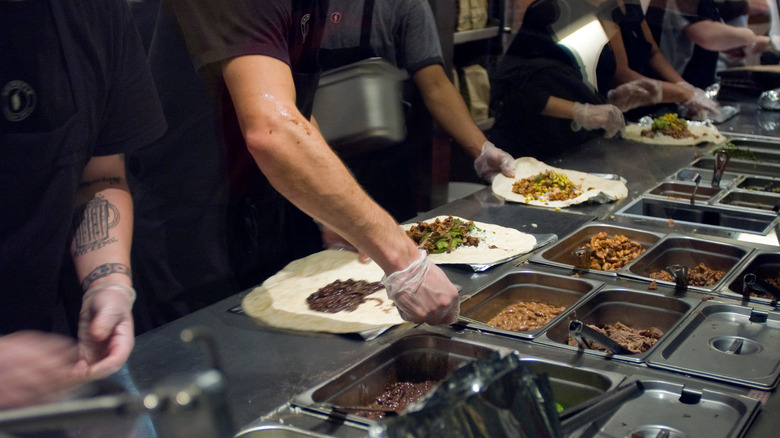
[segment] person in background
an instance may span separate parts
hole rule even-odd
[[[491,108],[495,116],[495,125],[488,132],[488,138],[499,147],[515,156],[531,156],[541,160],[552,160],[588,140],[602,136],[609,138],[614,137],[625,125],[622,111],[653,101],[659,92],[654,82],[645,80],[635,81],[625,84],[611,94],[610,99],[594,90],[583,78],[578,62],[568,49],[556,43],[552,26],[559,18],[560,10],[556,0],[520,0],[521,26],[491,79]]]
[[[626,114],[626,118],[634,121],[644,116],[678,111],[678,104],[682,109],[682,115],[687,118],[703,120],[720,114],[719,105],[716,101],[707,98],[703,91],[687,82],[672,66],[660,50],[646,21],[642,7],[638,0],[619,0],[614,3],[608,3],[607,12],[601,21],[606,33],[610,36],[609,41],[602,54],[598,69],[600,90],[609,90],[639,79],[652,80],[661,91],[653,100],[651,107],[643,106]]]
[[[0,350],[0,409],[53,400],[61,391],[90,380],[107,377],[122,367],[134,346],[132,308],[135,297],[129,264],[134,210],[125,177],[124,154],[161,136],[166,127],[138,35],[125,0],[0,0],[0,198],[4,207],[0,225]]]
[[[245,0],[215,1],[207,0],[169,0],[164,3],[169,8],[183,36],[196,68],[213,88],[219,116],[219,139],[226,152],[230,172],[231,196],[259,195],[260,201],[272,206],[281,195],[302,211],[340,236],[374,260],[387,273],[383,283],[404,318],[411,321],[438,324],[456,322],[459,307],[457,291],[441,270],[427,259],[425,252],[418,250],[389,214],[370,199],[355,181],[310,120],[311,102],[319,77],[319,68],[316,59],[327,11],[327,2],[319,0],[304,1],[278,0],[256,2]],[[272,242],[297,239],[301,234],[294,228],[286,232],[283,226],[290,221],[274,209],[261,209],[260,213],[278,217],[258,222],[258,246],[267,250],[269,262],[279,263],[280,256]]]
[[[706,88],[717,81],[716,72],[719,52],[728,52],[741,51],[744,56],[763,53],[771,50],[769,36],[757,35],[749,28],[729,25],[723,22],[715,0],[652,0],[646,14],[648,24],[662,52],[674,68],[688,84],[701,89]]]
[[[497,173],[513,176],[509,167],[514,158],[488,141],[481,129],[474,123],[465,102],[448,77],[443,67],[444,62],[434,17],[428,0],[368,0],[362,1],[330,0],[328,20],[325,26],[319,59],[324,69],[328,70],[373,57],[379,57],[408,73],[422,97],[425,106],[442,129],[474,159],[474,167],[478,175],[489,183]],[[406,220],[416,215],[416,197],[412,195],[414,188],[411,164],[415,153],[409,141],[397,145],[346,158],[345,162],[363,188],[399,221]]]

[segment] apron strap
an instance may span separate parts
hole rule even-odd
[[[360,47],[367,48],[365,47],[370,47],[370,41],[372,20],[374,5],[374,0],[365,0],[363,13],[361,30]]]

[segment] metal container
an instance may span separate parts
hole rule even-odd
[[[758,138],[738,137],[732,137],[728,140],[736,147],[741,148],[764,148],[780,152],[780,141],[773,137]]]
[[[692,205],[688,202],[642,197],[635,200],[614,214],[619,216],[636,217],[656,222],[660,224],[671,221],[687,223],[702,228],[707,228],[735,232],[744,232],[753,234],[764,235],[770,232],[777,220],[777,215],[756,211],[746,211],[742,208],[727,206],[717,206],[702,204]]]
[[[361,361],[346,371],[319,385],[294,397],[291,402],[297,406],[321,413],[329,413],[334,410],[329,406],[369,406],[377,397],[386,391],[386,386],[400,382],[440,381],[446,378],[451,372],[469,362],[498,351],[508,354],[510,350],[497,347],[477,344],[431,333],[416,333],[401,338],[375,354]],[[350,419],[363,424],[370,424],[375,421],[347,413]]]
[[[639,243],[646,249],[651,247],[660,240],[663,234],[606,224],[591,223],[587,224],[545,250],[536,252],[530,259],[531,262],[572,269],[584,270],[580,266],[575,252],[583,248],[590,242],[591,238],[601,232],[607,233],[610,238],[618,234],[624,235],[630,239]],[[617,271],[593,270],[588,268],[589,272],[605,275],[613,277],[617,276]]]
[[[721,189],[714,188],[706,186],[696,186],[695,184],[678,182],[663,182],[647,192],[648,195],[671,199],[686,201],[690,201],[693,194],[695,202],[707,202],[721,192]]]
[[[730,273],[741,263],[752,250],[746,247],[685,236],[669,234],[655,246],[630,263],[619,272],[620,275],[647,281],[656,281],[661,284],[676,286],[675,282],[660,280],[653,280],[649,274],[665,270],[668,266],[681,265],[691,269],[702,263],[710,268],[724,271],[723,277],[715,284],[708,286],[701,286],[687,285],[691,289],[707,292],[711,292],[725,282]]]
[[[383,393],[386,385],[401,381],[443,380],[453,371],[468,362],[498,351],[506,355],[512,350],[496,346],[477,344],[440,335],[416,333],[402,338],[328,381],[294,397],[291,404],[305,409],[315,415],[329,415],[334,413],[327,405],[368,406],[375,397]],[[530,357],[521,358],[533,373],[547,373],[556,401],[567,407],[572,407],[593,397],[616,387],[626,377],[621,374],[605,371],[574,367],[563,363]],[[376,421],[350,414],[337,414],[342,418],[347,418],[356,424],[371,425]]]
[[[642,380],[643,390],[640,396],[627,401],[610,414],[573,433],[571,438],[598,437],[655,438],[663,436],[670,438],[691,438],[696,437],[719,438],[737,438],[744,434],[760,409],[760,401],[743,396],[704,389],[702,390],[688,388],[684,385],[661,380]]]
[[[288,425],[278,424],[269,422],[249,427],[240,431],[234,436],[237,438],[327,438],[330,436],[302,429]]]
[[[371,58],[328,71],[321,76],[314,100],[312,113],[317,120],[323,136],[339,155],[346,157],[359,154],[369,150],[393,145],[406,138],[405,118],[402,106],[402,81],[406,78],[406,74],[380,58]]]
[[[716,204],[740,208],[741,209],[747,209],[768,211],[772,211],[776,206],[780,205],[780,194],[758,193],[750,191],[733,190],[717,200]]]
[[[648,359],[648,366],[699,376],[729,383],[764,389],[772,389],[777,385],[780,374],[780,314],[773,312],[763,312],[744,306],[713,301],[703,301],[680,326],[680,330]]]
[[[780,179],[767,177],[757,177],[747,176],[737,183],[736,187],[739,189],[774,193],[780,194]]]
[[[507,274],[461,303],[461,315],[483,324],[466,323],[468,327],[514,337],[532,339],[545,328],[565,316],[575,305],[579,300],[603,286],[604,283],[585,279],[574,278],[566,276],[529,271],[521,271]],[[508,306],[515,303],[528,301],[543,303],[560,307],[567,308],[540,329],[526,331],[509,331],[486,325],[488,321]]]
[[[742,160],[730,160],[726,168],[728,172],[732,173],[763,176],[773,176],[780,175],[780,165],[764,162],[758,162]],[[715,165],[715,158],[703,157],[694,161],[690,167],[697,169],[713,170]],[[720,183],[725,184],[723,178]],[[706,183],[706,180],[701,181]]]
[[[731,276],[727,287],[720,288],[717,292],[729,295],[742,297],[743,281],[746,274],[751,273],[763,280],[772,279],[780,277],[780,252],[773,252],[762,250],[755,251],[744,265]],[[768,298],[751,297],[750,300],[765,303],[771,303],[772,299]]]
[[[704,186],[710,186],[712,181],[714,172],[713,169],[697,168],[692,168],[688,167],[679,171],[670,178],[677,181],[690,181],[691,176],[698,173],[701,177],[700,188]],[[737,173],[725,171],[721,177],[720,186],[725,188],[731,186],[741,175]]]
[[[654,326],[665,334],[651,347],[643,353],[622,355],[618,354],[612,355],[601,351],[588,349],[583,350],[589,354],[638,363],[643,361],[663,340],[668,333],[672,331],[683,317],[695,307],[696,301],[692,299],[668,297],[656,294],[625,289],[617,289],[607,288],[593,294],[564,319],[559,321],[535,340],[545,344],[569,349],[576,351],[579,347],[569,345],[569,323],[576,318],[586,324],[605,325],[620,322],[634,329],[646,329]]]

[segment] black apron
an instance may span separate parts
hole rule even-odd
[[[69,318],[72,324],[77,319],[81,293],[68,250],[72,219],[78,185],[86,160],[91,153],[83,149],[94,140],[89,135],[88,118],[77,97],[87,95],[84,84],[82,58],[74,49],[81,43],[70,38],[61,3],[51,0],[50,5],[70,81],[70,92],[74,97],[74,114],[60,126],[48,132],[16,134],[3,134],[0,138],[0,186],[14,189],[1,194],[4,211],[25,213],[35,208],[43,208],[42,221],[15,224],[10,217],[4,215],[0,231],[6,237],[0,252],[0,334],[24,329],[54,330],[66,333],[64,307],[71,307]],[[30,160],[29,157],[45,157],[40,160]],[[31,205],[31,200],[40,200],[39,204]]]
[[[359,155],[350,156],[343,159],[344,164],[348,167],[358,182],[369,195],[398,221],[402,222],[417,215],[415,188],[413,180],[411,147],[408,140],[388,147],[368,151]],[[360,46],[335,49],[319,49],[319,63],[325,71],[377,56],[370,44],[370,40],[374,5],[374,0],[365,0],[361,27]],[[411,132],[409,116],[411,112],[407,111],[407,132]]]

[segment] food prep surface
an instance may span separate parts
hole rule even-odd
[[[745,280],[776,271],[780,259],[777,237],[777,214],[767,208],[776,195],[775,163],[764,160],[757,164],[734,158],[728,164],[717,188],[711,186],[713,146],[676,147],[647,145],[618,139],[598,139],[550,165],[595,174],[614,174],[625,178],[629,197],[615,202],[582,204],[557,210],[501,201],[488,188],[423,214],[416,220],[449,214],[533,233],[540,245],[530,253],[480,272],[458,266],[442,267],[460,289],[463,321],[450,327],[429,327],[403,323],[376,337],[293,331],[258,324],[238,310],[246,291],[139,337],[127,368],[129,379],[136,388],[151,388],[172,375],[191,373],[208,367],[202,351],[179,340],[181,331],[198,325],[211,334],[228,384],[227,399],[234,428],[245,437],[282,436],[365,437],[372,421],[348,411],[339,421],[331,421],[333,405],[352,406],[368,402],[367,387],[380,394],[391,383],[438,381],[442,372],[494,351],[517,351],[534,371],[549,374],[556,400],[575,405],[632,380],[642,380],[645,391],[605,418],[575,432],[576,436],[601,432],[616,436],[656,436],[666,428],[668,436],[699,436],[754,437],[773,436],[780,427],[780,419],[770,413],[780,410],[780,398],[775,394],[780,368],[775,346],[778,315],[771,297],[742,298]],[[771,137],[780,126],[780,114],[761,112],[746,102],[741,113],[718,128],[741,148],[754,147],[771,158],[780,147]],[[584,349],[577,341],[572,321],[595,327],[620,324],[657,334],[652,346],[639,353],[618,354],[598,349]],[[486,324],[499,312],[516,301],[551,305],[563,309],[527,331],[506,330]],[[696,215],[716,211],[726,222],[704,227],[701,221],[653,217],[651,213],[665,210],[642,207],[637,215],[620,213],[635,202],[661,202],[690,209],[692,197]],[[714,284],[703,286],[651,278],[652,271],[669,271],[674,265],[708,263],[724,272]],[[591,245],[618,244],[608,240],[620,234],[632,242],[619,241],[634,252],[612,269],[603,258],[593,265],[585,264],[596,249],[583,250],[599,232],[606,234]],[[413,376],[412,370],[431,365],[433,371]],[[702,177],[696,190],[690,171]],[[695,349],[707,349],[708,355],[696,354]],[[687,408],[680,418],[670,416]]]

